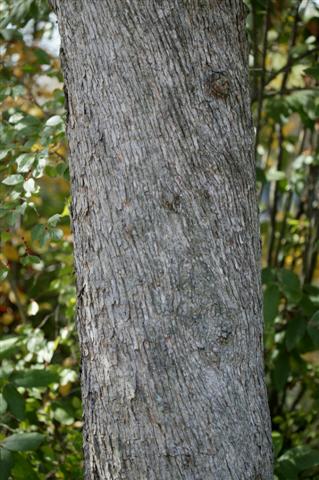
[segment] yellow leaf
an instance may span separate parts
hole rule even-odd
[[[34,143],[31,148],[31,151],[34,152],[42,151],[43,147],[40,143]]]
[[[11,287],[8,281],[4,281],[0,283],[0,292],[5,293],[3,294],[8,294],[10,291]]]
[[[63,397],[68,395],[70,392],[72,387],[72,383],[70,382],[65,385],[61,385],[59,388],[59,392]]]
[[[309,352],[301,355],[301,356],[306,362],[317,365],[319,364],[319,351],[315,351],[313,352]]]
[[[9,312],[6,313],[5,313],[1,316],[0,317],[0,323],[7,326],[11,324],[15,319],[13,313]]]
[[[15,75],[18,79],[19,78],[23,77],[24,73],[22,69],[18,67],[15,67],[13,70],[14,77]]]
[[[76,364],[76,360],[74,358],[70,357],[66,357],[64,361],[63,362],[63,366],[66,367],[70,368],[71,367],[75,365]]]
[[[63,143],[59,143],[50,148],[50,153],[54,153],[61,157],[65,158],[67,153],[67,149],[65,144]]]
[[[22,305],[25,305],[27,300],[27,296],[25,294],[18,290],[17,292],[18,296],[18,299]],[[9,299],[11,302],[12,303],[16,304],[16,293],[11,290],[9,293]]]
[[[2,252],[6,258],[7,260],[14,261],[18,261],[19,257],[19,255],[17,249],[10,244],[8,243],[6,244],[5,244],[2,250]]]
[[[37,106],[35,105],[28,109],[28,113],[33,116],[39,118],[43,118],[44,116],[44,112]]]

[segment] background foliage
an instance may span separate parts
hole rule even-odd
[[[81,404],[78,378],[79,362],[74,323],[75,294],[72,253],[72,238],[69,219],[69,189],[64,126],[64,100],[61,71],[53,47],[57,48],[55,19],[45,0],[0,0],[0,94],[2,122],[0,129],[0,216],[1,238],[0,269],[0,479],[79,479],[82,475],[81,432]],[[276,461],[276,479],[319,479],[319,271],[317,266],[319,222],[319,66],[319,4],[314,0],[248,0],[247,26],[251,47],[250,62],[253,106],[256,128],[257,179],[263,244],[263,268],[266,364]]]

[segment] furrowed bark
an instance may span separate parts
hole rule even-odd
[[[254,138],[249,96],[248,67],[244,4],[239,0],[54,0],[62,40],[63,68],[68,95],[68,134],[73,202],[72,209],[78,296],[77,321],[82,360],[82,393],[84,412],[84,440],[86,479],[201,480],[272,480],[272,460],[269,416],[263,372],[259,233],[255,186]]]

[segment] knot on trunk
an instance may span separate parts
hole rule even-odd
[[[214,97],[225,98],[229,95],[230,87],[230,83],[228,75],[225,71],[210,71],[207,75],[204,80],[204,92],[207,97],[212,98]]]

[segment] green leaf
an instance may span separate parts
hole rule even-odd
[[[308,325],[307,330],[310,337],[315,347],[318,348],[319,346],[319,311],[317,311],[312,317],[309,322]]]
[[[294,449],[295,460],[298,468],[301,471],[308,470],[306,469],[312,468],[319,465],[319,450],[315,450],[305,446],[299,446]]]
[[[67,171],[68,165],[66,163],[62,163],[62,162],[58,164],[56,168],[57,175],[64,176],[66,169]]]
[[[4,184],[10,186],[16,185],[23,182],[24,180],[23,176],[19,174],[15,174],[7,177],[1,182]]]
[[[266,179],[265,172],[264,174],[264,170],[258,167],[256,169],[256,181],[261,183],[264,184]]]
[[[286,460],[290,461],[295,467],[295,471],[298,473],[308,469],[319,465],[319,450],[314,450],[307,446],[299,446],[286,451],[280,458],[281,461]]]
[[[44,440],[45,436],[39,433],[31,432],[33,433],[22,433],[14,434],[8,437],[2,442],[2,446],[6,449],[12,451],[26,451],[33,450],[39,447],[39,446]]]
[[[0,268],[0,282],[6,279],[7,275],[8,275],[9,269],[4,268]]]
[[[0,160],[1,160],[5,159],[8,154],[10,151],[10,149],[3,149],[5,150],[1,150],[0,153]]]
[[[54,418],[60,423],[64,425],[69,425],[73,424],[75,420],[73,416],[65,409],[59,407],[54,410]]]
[[[17,171],[23,173],[29,172],[34,162],[36,157],[34,154],[24,153],[25,154],[21,154],[16,160],[17,166],[18,164]]]
[[[63,124],[63,119],[58,115],[54,115],[47,120],[45,124],[46,126],[50,126],[51,127],[56,126],[60,124]]]
[[[276,390],[279,391],[283,390],[284,387],[287,381],[289,374],[289,358],[286,352],[284,351],[283,351],[279,353],[274,362],[274,364],[273,379]]]
[[[4,415],[2,414],[5,413],[7,409],[7,405],[8,406],[6,401],[3,395],[3,394],[0,393],[0,415]]]
[[[28,316],[33,316],[37,314],[39,310],[39,306],[37,302],[33,300],[32,299],[27,309],[27,312]]]
[[[3,393],[5,399],[12,414],[19,419],[23,419],[25,416],[25,401],[22,395],[18,392],[16,388],[13,384],[9,383],[9,384],[5,385]]]
[[[268,181],[278,181],[282,180],[286,178],[286,176],[285,172],[279,171],[275,169],[271,169],[266,173],[266,177]]]
[[[57,175],[57,170],[55,166],[50,165],[46,165],[45,170],[45,174],[50,177],[54,177],[54,179]]]
[[[280,457],[277,462],[276,470],[275,470],[280,479],[281,480],[298,480],[298,471],[294,462],[294,461],[288,458],[284,458]]]
[[[307,316],[307,317],[311,317],[316,311],[317,309],[315,303],[313,302],[312,301],[307,293],[303,294],[302,298],[299,304],[299,305],[302,310],[303,314]]]
[[[1,340],[0,341],[0,356],[1,358],[12,352],[12,351],[16,349],[18,341],[19,341],[19,337],[15,336],[16,337],[11,337]]]
[[[16,211],[22,215],[24,215],[25,212],[28,206],[27,202],[24,202],[16,208]]]
[[[0,448],[0,480],[8,480],[10,476],[10,472],[13,464],[13,460],[12,455],[10,451],[3,448]]]
[[[290,112],[289,106],[287,103],[286,99],[273,97],[274,98],[269,98],[265,104],[266,108],[266,111],[269,117],[272,118],[277,121],[284,122],[286,121],[289,116]]]
[[[264,321],[266,326],[270,326],[278,314],[278,310],[280,301],[280,292],[277,285],[269,285],[266,289],[264,293]]]
[[[36,264],[37,264],[41,263],[41,259],[38,256],[28,255],[22,258],[21,259],[21,263],[25,266]]]
[[[60,222],[61,216],[60,214],[56,214],[52,216],[48,219],[48,225],[49,223],[50,227],[56,227],[57,223]]]
[[[302,297],[302,293],[301,288],[299,277],[294,272],[285,269],[281,269],[278,273],[278,277],[280,284],[281,289],[286,297],[290,303],[294,304],[298,304]]]
[[[50,64],[50,57],[45,50],[44,50],[40,48],[35,48],[34,50],[34,54],[36,55],[38,62],[38,63],[43,64]]]
[[[29,461],[25,458],[23,454],[18,454],[20,453],[15,452],[14,457],[14,464],[11,471],[13,479],[16,480],[39,480],[39,476],[37,474]]]
[[[305,333],[306,329],[306,323],[303,318],[297,316],[289,320],[286,332],[286,344],[288,351],[291,351],[299,342],[303,337]]]
[[[39,241],[40,245],[41,244],[46,234],[46,231],[44,225],[40,224],[36,225],[32,228],[31,233],[32,241]]]
[[[313,66],[304,70],[304,73],[311,76],[317,80],[319,80],[319,66]]]
[[[55,371],[49,370],[31,369],[29,370],[24,370],[18,371],[13,374],[11,378],[15,385],[24,387],[28,388],[37,387],[46,387],[52,383],[59,383],[59,375]]]
[[[30,194],[36,191],[37,187],[33,178],[29,178],[28,180],[23,183],[23,189],[29,194]]]
[[[58,241],[62,239],[64,234],[63,235],[63,230],[59,229],[55,229],[50,231],[50,236],[51,240],[56,241]]]
[[[16,224],[20,217],[19,213],[15,212],[17,211],[12,211],[14,212],[10,212],[6,217],[6,220],[8,224],[8,225],[13,227],[17,225]]]
[[[274,453],[275,457],[277,457],[281,450],[283,445],[283,437],[281,433],[276,431],[273,431],[272,433],[272,437]]]
[[[275,283],[276,281],[277,280],[275,271],[271,268],[269,267],[267,267],[263,269],[261,274],[262,278],[262,281],[263,285],[267,285]]]
[[[12,88],[11,95],[14,99],[15,98],[25,95],[26,91],[26,88],[22,85],[17,85]]]
[[[10,116],[9,120],[8,120],[10,124],[15,124],[21,121],[24,117],[25,116],[21,113],[18,112]]]

